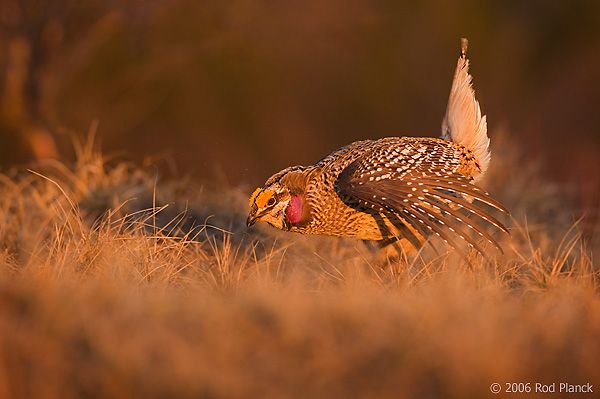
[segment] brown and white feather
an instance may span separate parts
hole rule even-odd
[[[472,87],[472,77],[469,73],[469,60],[465,57],[468,43],[465,38],[461,39],[462,48],[461,55],[458,59],[445,116],[442,123],[442,138],[462,145],[473,152],[482,172],[473,176],[475,183],[484,175],[489,165],[491,157],[489,146],[489,139],[487,135],[487,126],[486,117],[482,116],[479,103],[475,98],[475,93]]]

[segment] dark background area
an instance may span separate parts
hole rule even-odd
[[[393,0],[307,0],[303,1],[209,0],[144,1],[4,0],[0,6],[0,158],[1,169],[47,157],[73,159],[72,138],[93,132],[105,153],[140,161],[151,156],[161,174],[190,174],[203,179],[226,178],[228,183],[258,185],[272,173],[288,165],[313,163],[331,150],[355,140],[391,136],[438,136],[462,36],[470,39],[469,56],[477,96],[487,117],[490,135],[509,134],[523,153],[545,159],[547,174],[560,181],[575,182],[588,205],[597,202],[599,173],[600,47],[600,4],[596,1],[508,1],[400,2]]]

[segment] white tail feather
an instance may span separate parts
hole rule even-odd
[[[448,102],[446,114],[442,123],[442,138],[462,145],[473,152],[481,169],[481,174],[473,176],[475,181],[479,180],[484,174],[489,164],[491,156],[489,149],[489,139],[487,135],[487,128],[486,117],[481,115],[481,111],[472,86],[472,76],[468,73],[469,61],[466,57],[466,51],[468,42],[465,38],[461,39],[462,50],[457,65]]]

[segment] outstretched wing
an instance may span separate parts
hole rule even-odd
[[[492,215],[477,204],[481,202],[508,214],[506,209],[486,192],[472,183],[470,179],[460,170],[468,170],[470,154],[459,147],[446,142],[433,139],[427,140],[401,139],[394,143],[389,143],[384,147],[376,148],[357,159],[347,166],[338,177],[337,186],[340,193],[356,201],[362,205],[380,212],[392,212],[424,237],[435,234],[457,250],[457,245],[449,231],[453,232],[479,252],[485,255],[482,249],[468,232],[472,231],[501,250],[499,243],[479,224],[482,220],[507,233],[506,227]],[[459,210],[462,208],[477,218],[472,219]]]

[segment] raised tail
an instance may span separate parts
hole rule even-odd
[[[447,111],[442,123],[442,138],[462,145],[473,152],[482,171],[473,177],[475,182],[483,176],[489,164],[491,156],[489,148],[489,139],[487,135],[487,128],[486,117],[481,115],[481,111],[472,86],[472,76],[468,73],[469,61],[466,57],[466,52],[468,43],[467,39],[461,38],[461,54],[458,60],[447,107]]]

